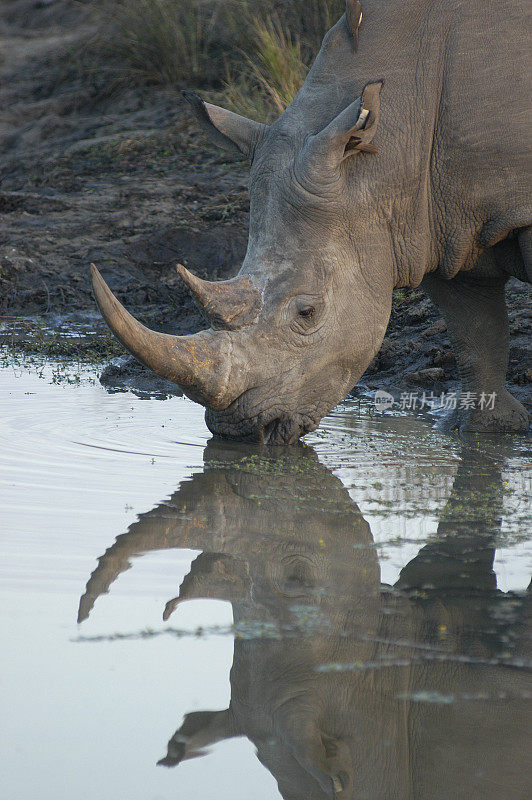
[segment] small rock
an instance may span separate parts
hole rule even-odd
[[[511,379],[513,383],[524,386],[532,382],[532,369],[522,365],[518,365],[517,369],[512,372]]]
[[[421,322],[426,318],[427,314],[425,310],[421,308],[417,307],[409,310],[407,318],[405,321],[407,325],[413,325],[417,324]]]
[[[455,360],[452,351],[439,350],[432,356],[432,362],[434,366],[442,367],[446,365],[453,365]]]
[[[443,334],[447,331],[447,327],[444,319],[439,319],[432,325],[422,333],[422,337],[426,338],[431,336]]]
[[[429,368],[420,370],[416,372],[408,373],[405,375],[405,379],[410,383],[425,385],[430,385],[442,381],[444,378],[444,369],[437,367],[435,368]]]

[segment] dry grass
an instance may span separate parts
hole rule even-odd
[[[265,17],[275,13],[282,19],[286,30],[301,43],[303,61],[308,66],[312,62],[320,48],[324,33],[335,24],[345,11],[345,0],[267,0],[261,3],[256,0],[247,0],[247,4],[250,9],[255,9],[255,14],[262,9],[262,13]]]
[[[205,2],[199,0],[117,0],[105,8],[106,30],[101,32],[110,52],[123,64],[128,77],[145,82],[172,85],[185,80],[202,84],[216,82],[218,64],[214,51],[219,41],[220,18],[223,2]]]
[[[250,18],[248,26],[250,45],[247,51],[242,51],[245,57],[244,68],[240,70],[240,75],[236,79],[229,68],[224,91],[225,104],[233,109],[252,118],[264,121],[281,113],[291,101],[304,81],[307,69],[302,59],[300,41],[284,28],[277,14],[266,19],[259,17]]]
[[[140,82],[216,90],[223,94],[223,101],[233,109],[259,120],[267,120],[280,113],[291,101],[303,82],[309,66],[319,49],[323,35],[343,13],[344,0],[216,0],[109,0],[102,13],[101,40],[118,74]]]
[[[224,102],[232,109],[257,120],[266,122],[279,115],[291,101],[304,81],[308,69],[318,52],[325,32],[337,21],[344,11],[344,0],[265,0],[261,3],[257,0],[243,0],[226,8],[226,17],[236,39],[242,42],[241,49],[245,57],[243,66],[233,70],[229,67],[224,93]]]

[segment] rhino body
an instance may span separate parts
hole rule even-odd
[[[80,619],[87,617],[95,601],[140,553],[169,548],[201,548],[176,597],[165,606],[166,620],[182,602],[207,597],[231,602],[239,636],[235,638],[230,705],[226,710],[189,713],[169,742],[166,756],[159,762],[167,768],[203,754],[208,746],[228,737],[246,736],[255,744],[258,757],[275,778],[284,800],[449,800],[523,800],[532,777],[528,756],[532,686],[530,675],[531,598],[498,592],[492,563],[502,520],[503,487],[500,460],[465,450],[436,534],[403,569],[396,587],[381,585],[377,553],[369,525],[339,479],[326,469],[309,448],[263,458],[243,459],[241,450],[213,444],[207,448],[205,470],[183,483],[171,499],[144,515],[102,555],[80,604]]]
[[[142,361],[179,384],[189,396],[206,406],[208,428],[222,437],[290,444],[309,431],[351,390],[378,351],[388,324],[394,287],[422,287],[435,302],[446,321],[465,393],[474,393],[475,405],[455,413],[448,423],[451,428],[481,431],[525,431],[529,426],[525,409],[505,390],[509,331],[503,288],[510,277],[532,281],[531,125],[529,68],[530,6],[522,0],[404,0],[363,0],[363,22],[359,27],[358,4],[347,0],[347,14],[328,33],[301,90],[282,116],[268,127],[186,94],[202,128],[215,143],[251,161],[249,244],[239,276],[223,283],[208,283],[179,268],[211,327],[192,337],[165,337],[140,326],[118,303],[95,270],[95,292],[104,316],[121,341]],[[491,405],[480,400],[494,395]]]

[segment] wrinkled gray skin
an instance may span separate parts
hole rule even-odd
[[[103,554],[80,602],[80,621],[88,616],[95,601],[140,554],[159,549],[201,548],[176,597],[166,605],[166,620],[180,603],[198,598],[220,599],[232,603],[234,621],[243,635],[235,639],[230,704],[226,710],[189,713],[170,741],[162,764],[169,767],[203,754],[208,746],[227,738],[245,735],[255,744],[259,758],[275,778],[284,800],[447,800],[458,797],[473,800],[523,800],[532,776],[524,738],[530,722],[530,673],[518,659],[530,659],[531,598],[498,592],[492,563],[501,525],[503,491],[500,461],[464,448],[452,492],[435,535],[403,569],[397,587],[381,586],[378,559],[370,528],[339,479],[321,464],[312,450],[295,448],[247,460],[240,449],[211,442],[205,452],[205,471],[184,482],[171,499],[141,517]],[[521,664],[510,668],[508,656]]]
[[[504,387],[508,355],[508,328],[503,286],[511,275],[523,280],[532,279],[532,212],[530,198],[530,138],[527,4],[518,0],[449,0],[442,4],[427,0],[365,0],[357,53],[344,16],[329,32],[300,92],[279,119],[268,128],[187,95],[202,127],[214,142],[251,159],[249,244],[241,271],[262,294],[262,308],[254,320],[239,329],[216,333],[224,344],[223,391],[217,391],[217,406],[193,394],[207,406],[206,421],[211,431],[224,437],[290,444],[310,429],[351,390],[378,351],[388,323],[394,287],[422,287],[435,302],[446,319],[465,391],[498,394],[494,409],[462,411],[449,422],[451,427],[484,431],[526,431],[528,414]],[[365,120],[360,116],[362,107],[370,113]]]

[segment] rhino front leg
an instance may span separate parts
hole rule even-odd
[[[346,741],[327,734],[321,730],[318,722],[319,710],[319,701],[316,696],[303,696],[291,702],[285,702],[275,713],[274,719],[280,738],[298,763],[319,785],[328,799],[333,800],[348,800],[352,797],[353,781],[353,766],[350,750]]]
[[[421,287],[434,302],[444,317],[456,359],[462,384],[462,400],[444,422],[444,429],[451,430],[486,432],[527,432],[529,424],[528,415],[524,407],[506,390],[505,385],[509,348],[509,333],[507,312],[504,292],[505,278],[482,281],[460,275],[451,280],[445,280],[431,274],[424,277]],[[475,408],[468,408],[467,400],[474,400]]]

